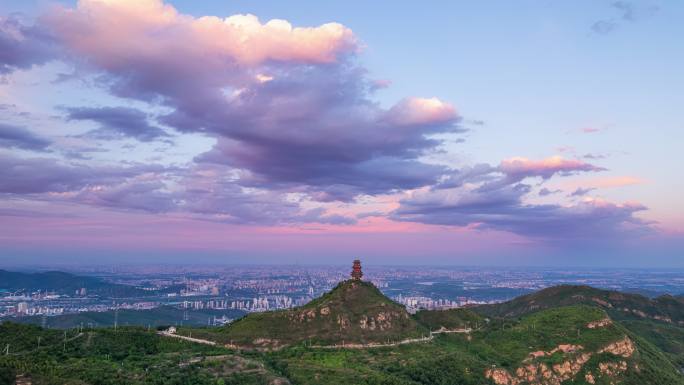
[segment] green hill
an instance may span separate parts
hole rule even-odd
[[[596,307],[583,305],[576,305],[549,309],[530,314],[515,322],[494,323],[491,327],[501,326],[501,330],[492,330],[484,336],[480,350],[493,365],[484,373],[497,384],[515,383],[548,384],[654,384],[680,384],[684,382],[677,369],[657,348],[612,320],[605,311]]]
[[[653,299],[637,294],[631,294],[599,289],[587,286],[562,285],[548,288],[531,294],[519,297],[504,303],[472,307],[474,311],[486,316],[499,317],[515,317],[541,310],[555,307],[582,304],[600,307],[605,310],[615,319],[632,319],[653,320],[672,324],[684,327],[684,301],[681,297],[661,296]]]
[[[242,346],[273,348],[296,344],[304,342],[317,345],[383,343],[421,336],[427,333],[406,311],[404,307],[392,301],[384,295],[371,283],[360,281],[349,280],[340,283],[333,290],[303,306],[289,310],[250,314],[217,331],[211,333],[209,337],[224,343],[230,343]]]

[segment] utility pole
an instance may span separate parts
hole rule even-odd
[[[37,339],[37,348],[40,348],[41,336],[38,336]]]
[[[7,344],[5,350],[5,355],[9,355],[9,352],[10,344]]]
[[[64,335],[63,348],[63,352],[67,351],[66,350],[67,333],[65,330]]]

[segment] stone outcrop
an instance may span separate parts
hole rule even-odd
[[[634,344],[627,336],[625,338],[612,343],[595,352],[583,352],[584,348],[580,345],[562,344],[549,351],[537,351],[531,352],[520,367],[518,367],[512,375],[508,370],[501,368],[493,368],[485,370],[485,377],[492,380],[496,385],[560,385],[565,381],[574,379],[582,370],[584,366],[595,354],[606,353],[625,358],[632,356],[635,350]],[[608,362],[609,363],[599,362],[599,371],[601,376],[616,376],[626,371],[628,366],[626,360],[618,363]],[[538,362],[539,358],[550,356],[559,352],[563,354],[565,359],[560,363],[551,366],[543,362]],[[591,372],[587,372],[584,377],[587,382],[593,385],[596,381],[596,377]]]
[[[590,322],[585,326],[590,329],[602,328],[608,326],[612,324],[612,320],[609,318],[605,318],[600,320]]]
[[[614,355],[623,357],[627,358],[632,356],[635,350],[633,342],[627,337],[623,338],[625,339],[610,344],[602,349],[597,353],[610,353]]]

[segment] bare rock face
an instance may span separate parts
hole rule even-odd
[[[262,338],[258,338],[253,340],[253,345],[262,348],[269,348],[274,349],[279,347],[280,345],[280,341],[276,339]]]
[[[612,324],[612,320],[609,318],[605,318],[600,320],[590,322],[586,325],[588,329],[593,329],[602,328],[608,326]]]
[[[603,306],[608,308],[612,308],[613,307],[610,303],[606,301],[596,297],[592,297],[592,301],[593,301]]]
[[[290,316],[290,320],[302,323],[303,322],[309,322],[316,318],[316,311],[311,309],[307,310],[301,311],[300,312],[294,313]]]
[[[350,327],[351,325],[351,323],[348,317],[347,316],[339,315],[337,317],[337,324],[339,325],[340,329],[340,330],[344,330]]]
[[[391,329],[393,325],[393,320],[402,318],[403,315],[401,313],[393,312],[380,312],[374,316],[362,316],[359,320],[359,327],[364,330],[378,330],[382,331]]]
[[[595,384],[595,379],[592,373],[590,372],[589,372],[585,374],[585,380],[590,384]]]
[[[632,356],[635,350],[633,342],[627,337],[623,338],[625,339],[610,344],[599,351],[600,354],[605,352],[610,353],[617,356],[621,356],[626,358]]]
[[[531,352],[528,356],[523,362],[528,362],[540,357],[549,356],[554,354],[559,351],[565,353],[572,353],[585,349],[580,345],[564,344],[560,344],[559,346],[549,351],[537,351]]]
[[[627,363],[624,361],[617,362],[619,363],[614,362],[602,363],[604,362],[599,363],[599,370],[601,374],[606,376],[613,377],[617,375],[626,371],[627,369]]]
[[[487,369],[485,373],[485,377],[491,379],[498,385],[518,385],[521,381],[510,375],[507,370],[498,368],[500,369]]]
[[[635,350],[634,343],[626,336],[625,338],[612,343],[595,352],[583,352],[584,348],[580,345],[562,344],[549,351],[535,351],[530,353],[521,366],[516,369],[514,375],[502,368],[494,368],[485,370],[485,377],[492,380],[496,385],[518,385],[522,384],[537,385],[559,385],[566,381],[574,379],[582,370],[584,366],[594,354],[607,353],[626,358],[631,357]],[[600,375],[613,377],[625,372],[629,366],[625,360],[618,363],[599,363]],[[566,359],[560,363],[550,366],[543,362],[538,362],[539,358],[549,356],[561,351]],[[586,372],[584,380],[593,385],[596,381],[596,377],[590,372]]]

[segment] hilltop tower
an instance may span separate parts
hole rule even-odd
[[[360,260],[357,259],[353,261],[353,265],[351,274],[351,278],[354,280],[361,280],[361,279],[363,275],[361,268],[361,264]]]

